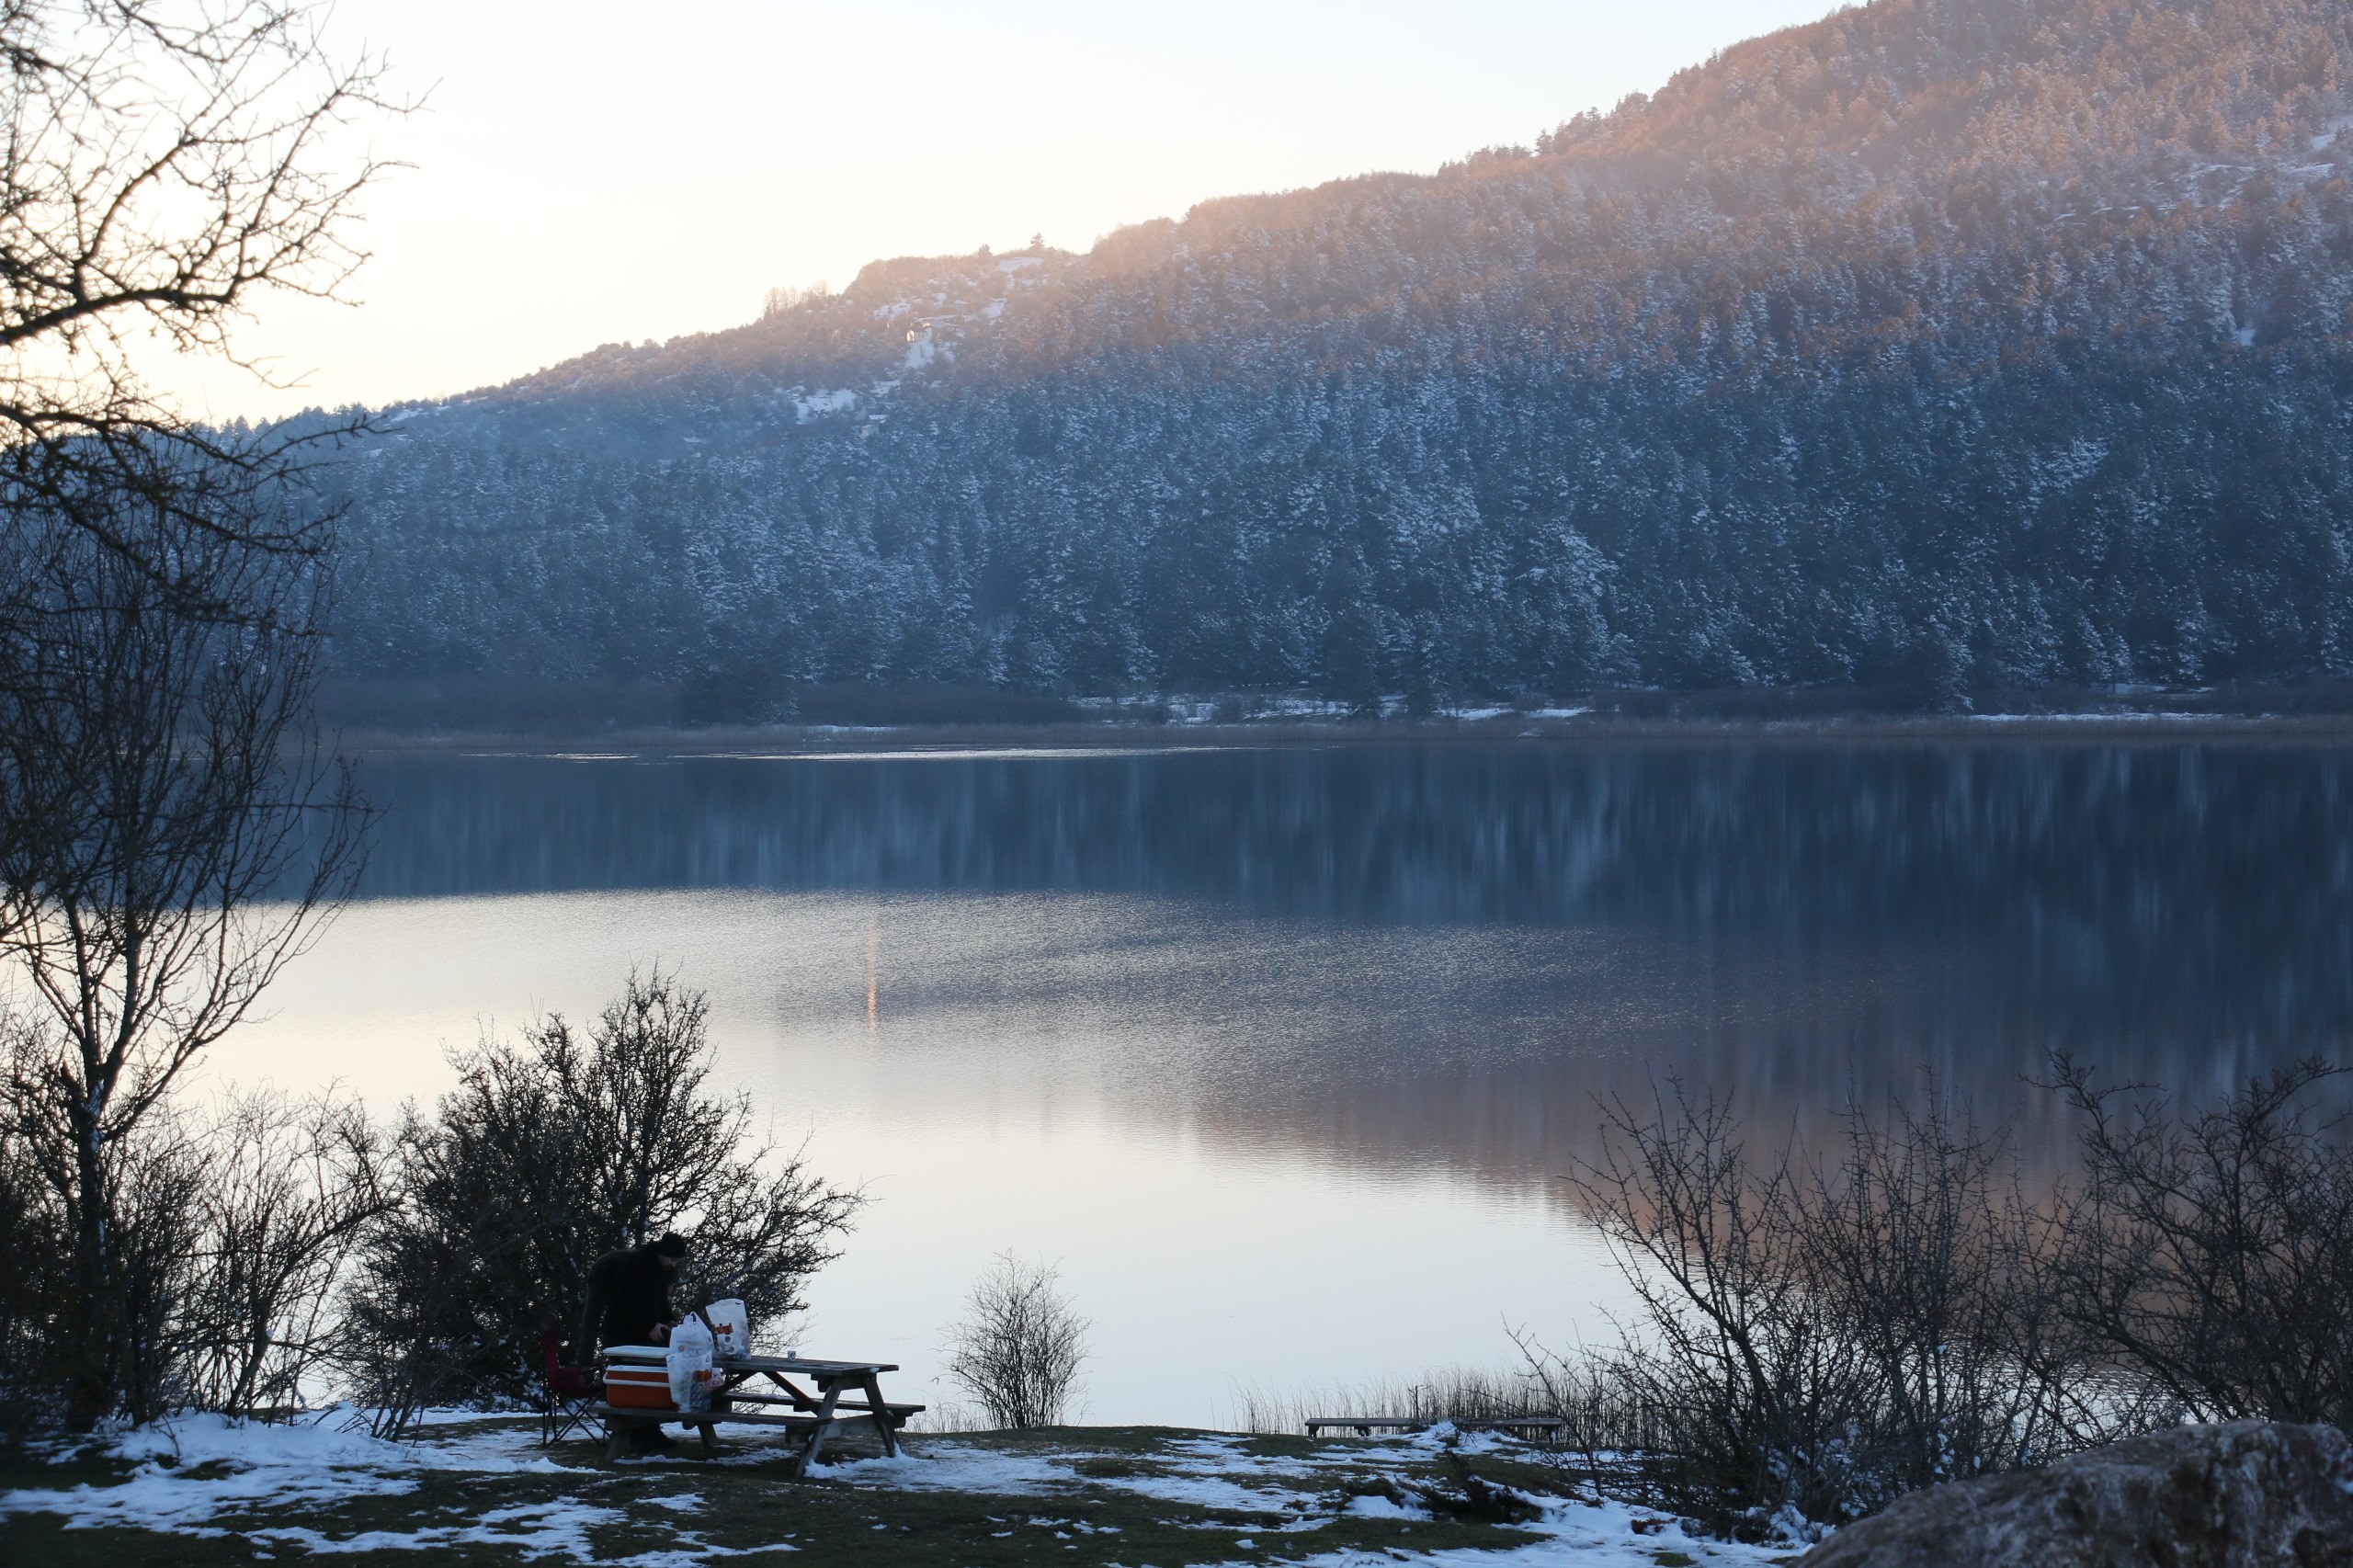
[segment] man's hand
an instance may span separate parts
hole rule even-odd
[[[658,1345],[666,1345],[671,1333],[671,1325],[665,1324],[657,1324],[653,1330],[652,1336],[653,1342]]]

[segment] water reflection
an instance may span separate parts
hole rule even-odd
[[[908,1363],[916,1388],[971,1275],[1000,1246],[1062,1257],[1098,1329],[1095,1415],[1105,1419],[1213,1420],[1231,1377],[1277,1387],[1505,1358],[1504,1319],[1563,1338],[1612,1295],[1608,1272],[1560,1215],[1560,1173],[1591,1144],[1595,1094],[1677,1070],[1775,1124],[1819,1120],[1845,1096],[1932,1069],[1991,1109],[2048,1115],[2019,1085],[2058,1047],[2194,1092],[2310,1051],[2341,1056],[2353,1016],[2353,756],[2332,749],[2247,744],[1881,744],[1372,745],[1162,754],[598,760],[414,756],[371,758],[366,781],[389,810],[361,902],[271,994],[278,1016],[215,1051],[223,1075],[346,1080],[380,1106],[447,1081],[437,1046],[547,1007],[593,1010],[630,962],[662,958],[710,990],[723,1066],[830,1175],[877,1184],[856,1244],[817,1284],[821,1335]],[[2055,1163],[2063,1142],[2032,1137],[2030,1154]]]
[[[1348,927],[1411,926],[1638,934],[1663,956],[1628,982],[1718,993],[1706,1022],[1743,1052],[1792,1050],[1791,1032],[1870,1049],[1888,1031],[1933,1052],[2066,1045],[2098,1052],[2256,1053],[2335,1046],[2353,1015],[2353,761],[2337,749],[2238,744],[1708,744],[1647,747],[1401,745],[1177,753],[799,760],[699,757],[624,763],[517,758],[387,757],[370,764],[370,785],[393,806],[364,891],[369,896],[665,888],[1123,893]],[[1467,1006],[1504,1015],[1506,1040],[1524,1041],[1530,1014],[1583,1041],[1550,959],[1525,975],[1493,974]],[[1696,1022],[1670,1009],[1669,1032]]]

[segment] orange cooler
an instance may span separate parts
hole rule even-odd
[[[675,1409],[666,1367],[659,1364],[611,1364],[606,1369],[605,1382],[608,1403],[616,1407],[663,1409]]]

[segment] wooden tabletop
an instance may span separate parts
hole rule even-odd
[[[900,1369],[898,1364],[819,1359],[796,1357],[713,1356],[713,1367],[723,1371],[801,1373],[811,1376],[878,1374]],[[640,1363],[667,1361],[665,1346],[630,1345],[607,1347],[603,1354],[608,1362]]]

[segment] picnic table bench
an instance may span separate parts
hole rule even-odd
[[[1313,1437],[1331,1429],[1352,1430],[1360,1436],[1370,1436],[1374,1431],[1397,1432],[1421,1432],[1438,1423],[1428,1417],[1349,1415],[1309,1417],[1304,1423],[1307,1436]],[[1494,1430],[1522,1437],[1540,1436],[1546,1441],[1558,1441],[1566,1424],[1563,1418],[1553,1416],[1517,1416],[1509,1417],[1446,1417],[1459,1430]]]
[[[710,1409],[692,1411],[666,1407],[596,1405],[588,1413],[608,1422],[608,1458],[617,1460],[637,1428],[675,1424],[698,1427],[705,1453],[718,1451],[714,1427],[721,1423],[780,1428],[799,1440],[790,1473],[804,1476],[831,1436],[861,1424],[878,1432],[887,1455],[898,1454],[897,1431],[924,1405],[885,1402],[880,1387],[881,1374],[899,1370],[896,1364],[825,1360],[794,1357],[734,1356],[713,1358],[721,1378]],[[607,1364],[666,1365],[666,1350],[657,1346],[621,1346],[606,1349]],[[772,1392],[746,1388],[756,1379],[764,1379]],[[794,1379],[801,1378],[813,1387],[802,1388]]]

